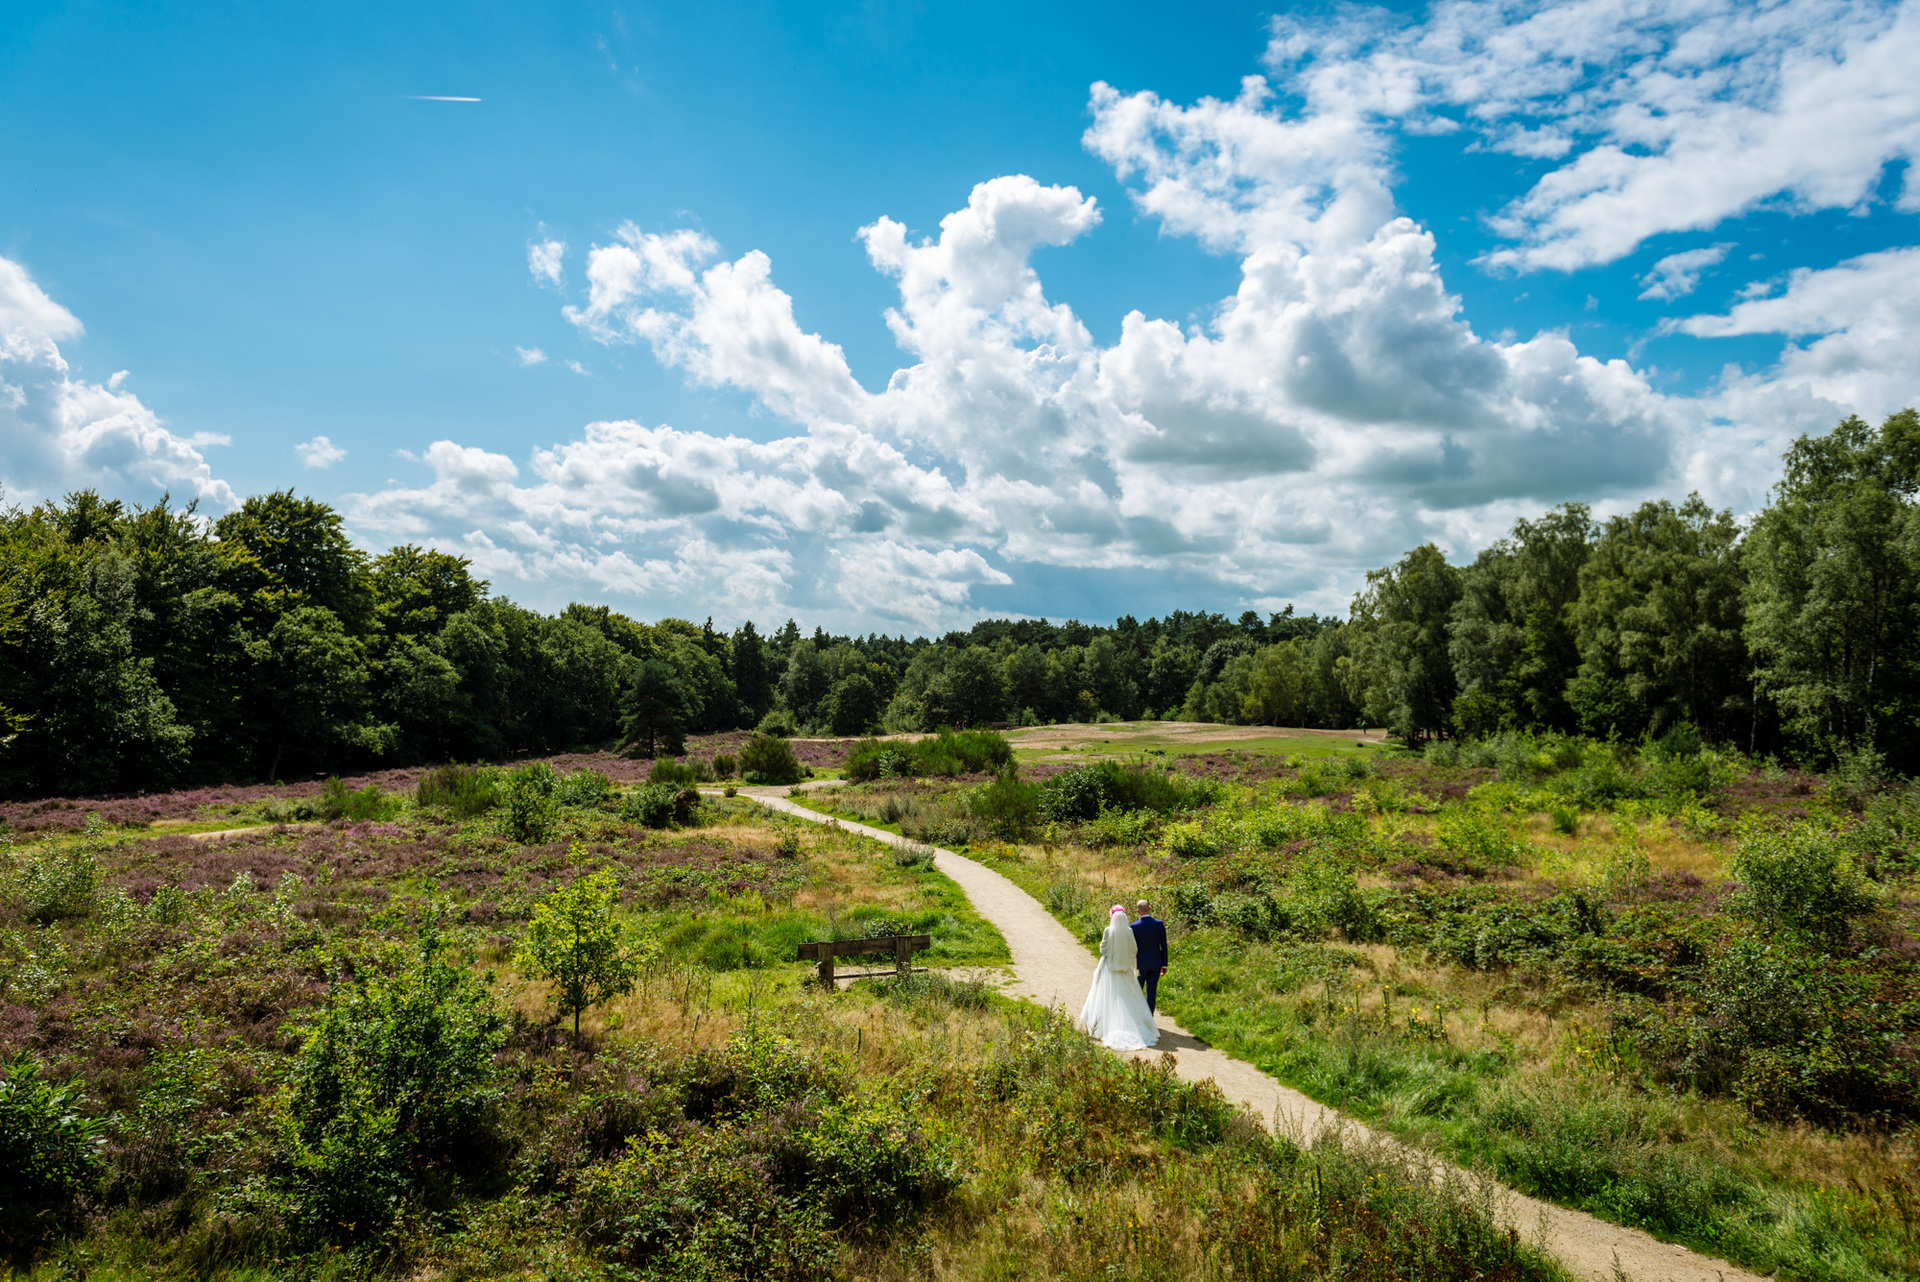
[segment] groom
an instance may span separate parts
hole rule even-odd
[[[1151,1010],[1157,1010],[1156,1001],[1158,979],[1168,970],[1169,950],[1165,924],[1151,916],[1149,901],[1141,900],[1135,905],[1139,918],[1130,924],[1136,940],[1138,979]]]

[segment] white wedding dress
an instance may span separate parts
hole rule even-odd
[[[1155,1046],[1158,1036],[1157,1025],[1138,982],[1136,942],[1125,915],[1110,914],[1109,925],[1100,942],[1100,961],[1088,996],[1079,1017],[1081,1026],[1112,1050],[1137,1050]]]

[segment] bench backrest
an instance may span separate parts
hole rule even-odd
[[[913,952],[931,948],[931,935],[879,937],[855,940],[825,941],[801,943],[798,947],[797,960],[819,960],[835,956],[882,954],[894,955],[903,943]]]

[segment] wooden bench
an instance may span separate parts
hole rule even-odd
[[[798,946],[797,960],[817,960],[821,985],[829,989],[835,987],[838,978],[853,979],[884,976],[904,977],[912,971],[911,953],[931,948],[931,935],[877,937],[853,940],[807,942]],[[894,960],[894,969],[858,972],[836,977],[834,960],[836,956],[859,956],[864,955],[891,955]]]

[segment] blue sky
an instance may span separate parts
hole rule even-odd
[[[139,502],[168,489],[216,514],[244,494],[289,486],[339,504],[369,549],[412,540],[461,551],[506,594],[547,608],[586,598],[631,611],[920,632],[999,612],[1101,618],[1175,608],[1342,608],[1369,568],[1430,537],[1462,557],[1545,504],[1583,498],[1606,512],[1695,489],[1741,513],[1763,501],[1782,445],[1854,411],[1875,418],[1920,398],[1920,202],[1907,168],[1920,143],[1920,13],[1909,3],[1675,1],[1650,18],[1624,0],[1380,8],[1097,5],[324,6],[11,4],[0,18],[0,316],[0,472],[14,502],[89,484]]]

